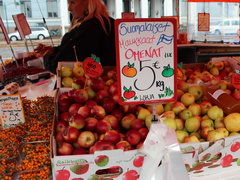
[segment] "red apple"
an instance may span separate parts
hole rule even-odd
[[[116,144],[116,149],[122,149],[123,151],[127,151],[132,149],[132,147],[128,141],[123,140],[119,142]]]
[[[71,104],[70,97],[69,97],[67,92],[60,94],[58,98],[58,104],[60,112],[64,112],[68,111],[68,107],[69,108]]]
[[[74,98],[75,100],[75,95],[76,89],[71,89],[73,90],[68,91],[68,95],[71,101],[74,102],[75,101]]]
[[[123,116],[123,111],[122,113],[121,109],[114,109],[112,113],[110,114],[116,117],[119,121],[121,120]]]
[[[104,90],[97,91],[96,95],[94,100],[98,103],[96,104],[103,104],[104,97],[105,98],[109,97],[109,94],[107,90],[103,89]]]
[[[145,127],[145,121],[140,119],[134,119],[131,124],[131,126],[130,124],[131,129],[137,129],[137,130],[142,128]]]
[[[91,115],[97,119],[103,119],[105,117],[106,113],[103,107],[99,105],[96,105],[92,107],[91,111]]]
[[[70,106],[68,111],[71,116],[76,115],[77,114],[79,109],[81,106],[80,104],[74,103],[72,104],[70,105],[72,106]]]
[[[120,140],[120,135],[117,131],[113,130],[111,130],[107,131],[104,135],[103,141],[104,140],[109,141],[113,143],[114,144],[118,143]]]
[[[131,113],[126,115],[121,119],[121,124],[123,128],[127,130],[130,129],[131,126],[133,122],[136,118],[134,114]]]
[[[112,99],[118,103],[120,98],[119,94],[117,93],[112,95]]]
[[[112,129],[118,129],[119,127],[119,120],[113,115],[106,115],[103,120],[104,120],[110,123]]]
[[[144,141],[140,141],[136,146],[136,150],[137,149],[143,148],[142,147],[144,143]]]
[[[94,105],[97,105],[96,101],[90,99],[86,101],[85,106],[86,106],[91,110]]]
[[[134,129],[129,130],[126,134],[126,140],[132,145],[136,145],[140,142],[141,138],[141,134],[136,130]]]
[[[73,127],[70,126],[66,128],[63,132],[63,137],[66,142],[71,143],[76,142],[79,135],[79,133],[78,129],[77,129]]]
[[[58,102],[62,103],[61,102],[61,101],[66,100],[70,101],[68,100],[71,100],[68,98],[70,98],[68,94],[68,92],[64,92],[60,94],[58,98]]]
[[[118,90],[118,88],[117,83],[114,83],[110,85],[109,88],[109,92],[112,94],[117,94]]]
[[[90,111],[89,107],[85,105],[86,106],[81,106],[78,110],[78,114],[85,118],[89,117],[90,115]]]
[[[94,151],[109,150],[113,150],[114,148],[114,144],[111,142],[103,140],[99,141],[97,141],[94,146]]]
[[[87,150],[85,148],[79,147],[75,149],[74,150],[72,154],[75,155],[87,154]]]
[[[60,169],[62,170],[57,170],[56,175],[56,180],[69,180],[70,176],[70,172],[69,171],[65,169]]]
[[[85,125],[85,121],[83,117],[81,115],[77,114],[73,116],[72,115],[69,122],[69,126],[74,127],[79,130],[80,129],[82,129]]]
[[[106,112],[107,113],[111,113],[117,106],[117,104],[112,98],[108,97],[110,98],[105,98],[103,101],[103,105],[102,105]]]
[[[87,148],[91,147],[95,142],[96,141],[95,136],[91,131],[85,131],[81,132],[77,140],[77,141],[80,146],[80,147]]]
[[[74,149],[72,145],[66,142],[63,142],[63,143],[59,145],[58,150],[57,150],[59,155],[71,155],[73,151],[73,149]]]
[[[137,131],[140,133],[142,141],[143,140],[145,140],[148,134],[149,130],[146,128],[142,128]]]
[[[56,136],[55,139],[56,137],[56,142],[59,143],[65,142],[64,141],[64,140],[62,132],[57,132]]]
[[[79,89],[75,90],[75,94],[74,92],[75,96],[74,101],[78,103],[85,103],[88,99],[88,94],[86,90],[84,89]]]
[[[102,121],[98,121],[97,125],[95,129],[98,134],[103,134],[107,132],[107,131],[111,129],[111,124],[108,122],[104,120],[100,120]]]
[[[56,125],[56,132],[62,132],[68,127],[68,123],[65,121],[59,121],[61,122],[57,122]]]
[[[92,117],[89,117],[85,119],[86,124],[85,125],[84,129],[88,131],[94,131],[97,125],[98,121],[97,119]]]
[[[79,77],[75,79],[74,78],[74,83],[78,84],[80,87],[81,88],[83,88],[84,87],[86,78],[84,77]]]
[[[240,100],[240,90],[238,89],[234,89],[233,94],[232,92],[232,96],[237,100]]]
[[[70,118],[71,114],[70,116],[69,112],[64,112],[60,113],[59,117],[60,121],[63,121],[68,122]]]
[[[91,79],[91,87],[95,92],[96,90],[96,92],[105,88],[105,84],[103,80],[99,79]]]

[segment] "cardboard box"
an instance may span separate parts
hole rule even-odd
[[[226,138],[213,142],[191,143],[184,143],[179,145],[183,154],[183,158],[185,163],[185,166],[190,176],[193,177],[216,174],[224,171],[231,170],[239,168],[240,171],[240,135],[230,136]]]
[[[53,179],[56,179],[57,174],[63,175],[65,173],[70,175],[69,179],[78,178],[89,179],[93,179],[98,177],[102,177],[117,180],[122,180],[124,176],[131,176],[131,173],[139,176],[141,169],[142,164],[145,155],[137,150],[125,151],[119,150],[97,151],[93,154],[79,155],[57,156],[57,146],[56,141],[54,135],[51,140],[52,150],[52,159],[51,157],[52,165],[52,169]],[[57,99],[61,93],[69,91],[72,88],[60,88],[56,94],[55,99],[56,107],[58,103]],[[106,173],[106,170],[114,166],[117,166],[119,171],[116,173],[111,173],[113,174]],[[104,162],[100,165],[96,162],[98,158],[105,158]],[[56,108],[56,116],[55,122],[57,122],[58,116],[58,108]]]

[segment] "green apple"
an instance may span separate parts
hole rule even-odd
[[[200,104],[201,110],[202,115],[208,114],[207,113],[207,112],[212,106],[212,104],[208,101],[204,100],[206,101],[202,101]]]
[[[72,88],[75,89],[80,89],[80,85],[74,82],[72,84]]]
[[[156,114],[160,115],[164,112],[164,108],[162,104],[158,103],[159,104],[155,104],[156,112]],[[147,105],[148,110],[151,112],[152,112],[152,105]]]
[[[189,109],[185,109],[179,113],[179,117],[184,120],[188,119],[188,118],[192,117],[192,113]]]
[[[203,119],[201,122],[201,128],[208,127],[214,127],[214,123],[213,120],[209,119]]]
[[[62,80],[62,85],[65,87],[72,87],[73,82],[74,82],[72,78],[70,77],[64,77]]]
[[[201,106],[199,104],[193,103],[194,104],[190,104],[188,108],[192,113],[193,116],[197,116],[201,115]]]
[[[70,77],[72,74],[72,68],[71,68],[67,66],[62,66],[60,70],[60,76],[63,77]]]
[[[172,110],[173,102],[169,102],[167,103],[166,103],[164,107],[164,111],[171,111]]]
[[[192,94],[187,92],[188,93],[184,93],[181,97],[180,101],[187,107],[191,104],[193,104],[195,102],[195,98],[193,94],[192,96]]]
[[[179,143],[182,143],[184,139],[184,138],[188,136],[188,133],[185,131],[181,130],[177,130],[176,133],[177,139]]]
[[[215,120],[221,118],[223,118],[224,114],[222,109],[217,106],[213,106],[207,111],[207,115],[212,119]]]
[[[168,127],[174,129],[175,131],[177,127],[175,119],[171,118],[167,118],[163,120],[163,124],[164,122],[167,126]]]
[[[228,135],[231,136],[239,135],[240,133],[236,132],[232,132]]]
[[[200,127],[200,123],[201,119],[200,120],[199,116],[194,116],[190,118],[188,118],[185,122],[185,126],[188,132],[193,132],[197,131]]]
[[[143,120],[145,120],[147,116],[151,114],[151,112],[147,109],[142,107],[140,108],[139,109],[137,113],[137,118]]]
[[[83,77],[84,75],[84,71],[83,67],[75,66],[74,67],[72,70],[72,73],[74,77]]]
[[[217,128],[216,130],[221,131],[224,133],[224,137],[228,137],[229,136],[229,132],[226,128],[222,127],[221,128]]]

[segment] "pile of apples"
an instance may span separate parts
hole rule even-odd
[[[79,62],[75,62],[73,67],[66,66],[62,66],[60,70],[61,84],[63,87],[67,87],[71,88],[78,89],[82,88],[82,82],[81,78],[83,78],[85,73],[84,72],[83,66],[83,62],[77,61]],[[80,81],[79,79],[80,77]]]
[[[59,155],[84,154],[93,153],[98,150],[103,150],[122,149],[125,151],[140,148],[144,141],[148,133],[148,129],[146,125],[146,118],[151,116],[151,111],[146,106],[140,105],[126,105],[122,106],[118,104],[117,86],[116,79],[116,70],[109,70],[105,75],[98,78],[91,78],[85,79],[83,76],[77,80],[82,84],[86,84],[85,88],[68,90],[59,94],[58,101],[58,121],[55,127],[58,156]]]

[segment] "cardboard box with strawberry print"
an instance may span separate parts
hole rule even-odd
[[[191,177],[197,176],[212,175],[226,170],[230,170],[240,168],[240,134],[235,136],[230,136],[226,138],[214,142],[192,143],[187,143],[179,144],[183,155],[185,166],[188,172]]]

